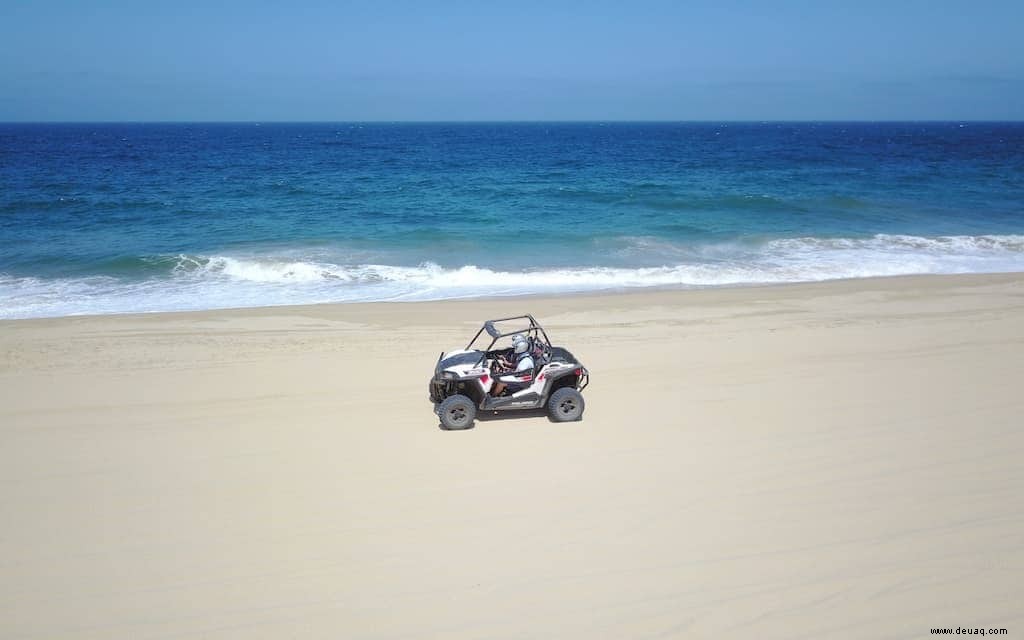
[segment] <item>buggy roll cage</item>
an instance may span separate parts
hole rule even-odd
[[[492,339],[487,348],[483,350],[481,361],[485,358],[487,353],[490,352],[495,343],[501,338],[518,334],[524,335],[533,342],[543,338],[543,343],[548,350],[551,348],[551,343],[545,331],[530,314],[485,321],[481,328],[466,347],[466,351],[472,350],[472,346],[485,331]],[[496,323],[506,322],[514,320],[529,320],[529,326],[524,329],[518,329],[513,331],[503,332],[496,327]]]

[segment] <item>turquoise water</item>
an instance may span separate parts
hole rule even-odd
[[[920,273],[1024,271],[1024,125],[1016,123],[773,123],[583,124],[136,124],[0,125],[0,318],[371,300],[410,300],[663,286],[694,287]]]

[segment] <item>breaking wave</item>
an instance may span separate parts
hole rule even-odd
[[[877,235],[866,238],[796,238],[744,243],[674,244],[660,239],[641,237],[620,238],[619,259],[643,265],[661,259],[657,266],[608,266],[542,267],[514,270],[468,265],[446,267],[430,262],[412,266],[380,264],[346,264],[329,260],[267,255],[160,256],[147,261],[162,266],[159,274],[147,269],[143,277],[109,274],[70,278],[18,277],[0,274],[0,318],[11,318],[265,306],[330,302],[420,300],[604,290],[655,286],[700,287],[796,282],[916,274],[1024,272],[1024,235],[940,236]]]

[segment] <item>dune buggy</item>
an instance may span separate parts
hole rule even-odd
[[[585,406],[582,392],[589,382],[588,370],[565,348],[552,346],[545,331],[530,314],[486,321],[465,349],[441,352],[429,385],[430,398],[444,429],[457,430],[472,428],[478,411],[501,411],[546,409],[551,420],[561,422],[581,419]],[[527,342],[528,353],[534,366],[528,370],[515,371],[512,341],[515,336],[522,336]],[[479,340],[484,334],[491,339],[486,348],[480,348],[487,339]]]

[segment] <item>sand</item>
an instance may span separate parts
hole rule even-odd
[[[1024,628],[1024,274],[877,279],[775,287],[418,303],[358,304],[0,322],[0,638],[628,638],[754,637],[924,638],[933,627],[1007,628],[1012,637]],[[442,432],[425,393],[439,350],[463,345],[484,318],[534,312],[556,343],[570,347],[593,373],[583,422],[556,424],[541,416],[481,421],[469,432]]]

